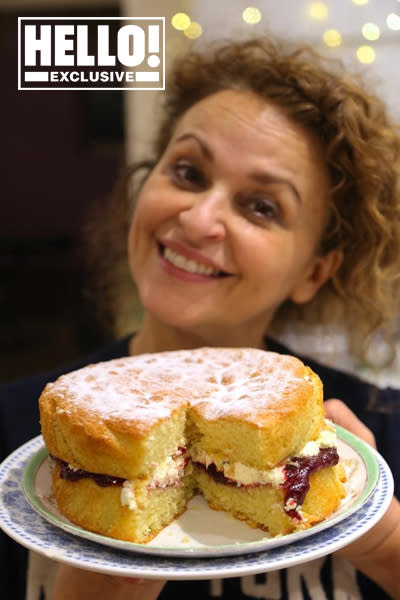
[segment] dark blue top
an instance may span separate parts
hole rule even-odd
[[[379,451],[387,461],[394,475],[396,496],[399,492],[400,478],[400,442],[398,436],[400,429],[400,391],[389,388],[380,389],[353,376],[319,364],[311,359],[298,356],[320,376],[324,386],[324,398],[334,397],[342,399],[372,431],[375,435]],[[98,362],[128,355],[128,345],[129,337],[109,345],[86,357],[64,367],[0,387],[0,461],[24,443],[40,433],[38,399],[46,383],[54,380],[62,374],[82,367],[90,363]],[[207,600],[213,598],[235,600],[251,598],[282,600],[290,599],[287,571],[282,571],[277,574],[256,575],[244,584],[240,578],[224,579],[212,584],[208,581],[174,581],[167,584],[160,596],[161,600],[184,598]],[[1,567],[0,586],[3,599],[24,600],[27,563],[27,551],[1,532],[0,537],[0,561]],[[313,592],[304,578],[299,578],[303,600],[322,600],[324,591],[328,600],[333,600],[332,583],[335,579],[331,558],[327,557],[317,577],[319,592]],[[355,576],[358,595],[350,596],[376,600],[387,599],[387,595],[361,574]],[[268,349],[275,352],[296,354],[273,340],[267,340]],[[275,589],[271,595],[271,586]],[[36,600],[44,600],[43,596]]]

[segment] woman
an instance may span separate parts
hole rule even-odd
[[[129,212],[113,204],[111,213],[93,228],[94,265],[102,266],[101,297],[121,319],[126,290],[122,277],[127,236],[130,277],[135,283],[145,313],[139,331],[95,359],[202,346],[249,346],[289,352],[269,337],[289,322],[339,323],[348,330],[351,348],[360,355],[367,350],[367,342],[377,329],[388,333],[398,310],[400,253],[399,139],[380,102],[340,74],[326,68],[312,50],[284,48],[264,40],[239,43],[229,43],[208,54],[191,54],[178,62],[171,76],[153,161],[136,166],[127,175],[121,198],[126,201],[134,173],[145,173]],[[282,573],[269,574],[266,579],[248,578],[216,582],[180,582],[176,583],[128,581],[60,566],[55,586],[54,600],[105,598],[216,598],[328,598],[339,589],[350,598],[400,598],[400,507],[394,498],[388,512],[373,530],[334,557]],[[380,390],[307,359],[324,381],[326,395],[344,398],[326,402],[326,414],[372,444],[376,442],[399,477],[397,430],[399,423],[398,392]],[[109,271],[104,274],[105,256]],[[106,244],[104,234],[114,241]]]

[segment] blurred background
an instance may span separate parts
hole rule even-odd
[[[400,0],[327,0],[320,2],[305,0],[167,0],[62,0],[0,0],[0,48],[2,143],[0,147],[1,205],[0,232],[0,383],[65,364],[99,346],[108,336],[97,321],[91,305],[83,292],[85,276],[80,238],[80,231],[94,206],[108,196],[124,164],[147,155],[157,117],[156,101],[160,91],[17,91],[17,16],[89,16],[166,17],[166,64],[188,47],[206,45],[216,38],[240,37],[271,32],[314,45],[320,51],[343,60],[354,70],[363,72],[373,91],[385,98],[394,117],[400,120]],[[377,338],[369,366],[353,364],[347,355],[345,341],[339,331],[304,337],[300,332],[288,331],[284,340],[298,350],[345,369],[359,372],[382,385],[400,385],[400,361],[399,356],[390,369],[379,369],[387,351]]]

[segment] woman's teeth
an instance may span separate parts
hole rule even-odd
[[[169,262],[175,266],[179,268],[188,272],[193,273],[210,276],[217,276],[222,273],[218,270],[213,268],[197,262],[191,259],[188,259],[172,250],[169,248],[164,248],[163,257]]]

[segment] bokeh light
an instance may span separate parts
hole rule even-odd
[[[374,62],[376,58],[376,54],[374,49],[370,46],[364,45],[358,48],[356,53],[357,55],[358,61],[364,64],[370,64]]]
[[[202,27],[198,22],[192,21],[188,27],[184,30],[184,35],[190,39],[195,39],[199,38],[202,34],[203,30],[202,31]]]
[[[364,5],[368,4],[369,0],[352,0],[353,4],[361,6]]]
[[[242,17],[245,23],[250,24],[256,24],[260,22],[262,17],[259,9],[255,7],[247,7],[242,13]]]
[[[393,30],[400,30],[400,16],[394,13],[390,13],[387,17],[386,20],[387,27]]]
[[[338,31],[334,29],[330,29],[330,30],[325,31],[322,37],[323,40],[325,44],[329,47],[337,47],[341,45],[342,43],[342,37],[339,31]]]
[[[362,27],[362,34],[364,38],[370,41],[374,41],[380,38],[380,30],[379,26],[373,23],[365,23]]]
[[[186,29],[190,26],[191,20],[189,16],[185,13],[177,13],[172,17],[171,22],[172,26],[176,29],[180,31],[184,31]]]
[[[325,3],[321,2],[312,2],[308,7],[308,13],[310,17],[311,18],[315,20],[322,21],[327,19],[328,15],[328,7]]]

